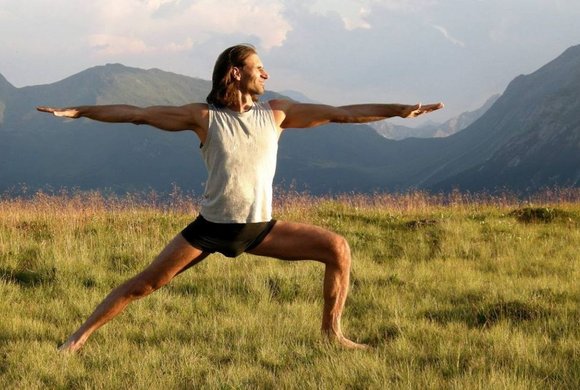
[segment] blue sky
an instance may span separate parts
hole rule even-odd
[[[214,60],[225,47],[243,41],[255,44],[271,77],[267,88],[274,90],[297,90],[318,101],[331,104],[371,102],[400,102],[405,103],[445,101],[447,108],[432,118],[439,120],[479,107],[490,95],[503,91],[509,82],[518,75],[531,73],[560,54],[567,48],[580,43],[580,0],[271,0],[97,0],[90,2],[78,0],[0,0],[0,73],[17,87],[55,82],[90,67],[110,63],[121,63],[142,68],[157,68],[209,80]]]

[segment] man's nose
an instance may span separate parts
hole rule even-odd
[[[268,79],[269,77],[269,75],[264,69],[261,73],[261,77],[264,79]]]

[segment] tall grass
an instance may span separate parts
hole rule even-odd
[[[198,199],[177,192],[163,199],[155,195],[121,197],[96,193],[37,194],[26,197],[3,197],[0,202],[0,388],[234,388],[245,387],[268,388],[580,388],[580,292],[579,283],[580,213],[579,190],[549,190],[523,200],[511,195],[496,196],[476,194],[431,195],[419,192],[393,195],[386,194],[315,197],[306,194],[284,193],[275,200],[275,218],[313,223],[338,232],[349,240],[354,258],[350,293],[342,323],[347,336],[374,347],[369,351],[348,351],[324,342],[320,336],[322,265],[312,262],[281,262],[244,255],[234,260],[215,255],[180,276],[158,292],[129,306],[123,314],[97,332],[78,355],[59,355],[55,348],[84,320],[109,290],[147,265],[163,246],[195,216]]]

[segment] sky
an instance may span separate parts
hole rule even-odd
[[[446,109],[432,115],[432,120],[443,121],[462,112],[477,109],[492,95],[503,92],[510,81],[520,74],[529,74],[558,56],[568,47],[580,44],[580,0],[236,0],[50,0],[0,0],[0,73],[16,87],[52,83],[94,66],[116,63],[147,69],[154,68],[209,80],[215,59],[225,48],[238,43],[250,43],[256,46],[270,77],[266,88],[276,91],[296,90],[317,101],[335,105],[372,102],[425,103],[444,101]]]

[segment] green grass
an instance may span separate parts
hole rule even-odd
[[[450,202],[420,194],[393,196],[353,196],[331,199],[291,196],[277,201],[276,218],[314,223],[344,235],[350,243],[354,257],[350,292],[343,319],[345,335],[374,347],[369,351],[350,351],[325,343],[320,335],[322,265],[312,262],[283,262],[245,255],[233,260],[215,254],[152,295],[129,306],[125,312],[94,334],[78,355],[59,355],[55,348],[77,327],[112,288],[147,265],[166,243],[195,216],[194,205],[183,202],[172,209],[97,196],[48,196],[40,194],[31,200],[3,199],[0,203],[0,388],[349,388],[532,389],[580,387],[580,203],[567,201],[521,205],[508,200],[462,199]]]

